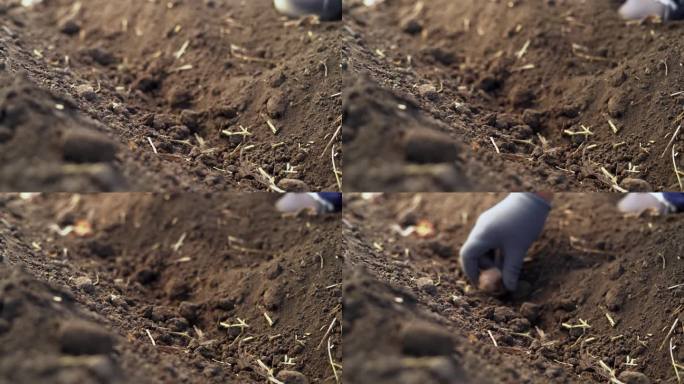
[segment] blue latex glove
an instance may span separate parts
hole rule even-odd
[[[623,18],[636,20],[643,19],[650,16],[656,16],[661,18],[664,20],[681,20],[684,16],[684,0],[627,0],[621,7],[619,12]]]
[[[279,12],[290,17],[299,17],[309,15],[315,15],[319,16],[321,20],[330,21],[338,21],[342,19],[342,0],[274,0],[274,5]]]
[[[276,208],[282,212],[297,212],[306,209],[311,210],[317,213],[327,213],[340,212],[342,209],[342,193],[324,192],[322,193],[286,193],[276,204]]]
[[[502,271],[504,288],[515,292],[525,256],[532,243],[539,237],[551,207],[545,200],[533,193],[511,193],[503,200],[493,207],[481,214],[460,252],[460,261],[462,269],[473,284],[477,286],[481,270],[496,267]],[[502,257],[497,261],[492,254],[492,250],[499,250]]]

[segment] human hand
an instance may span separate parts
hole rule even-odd
[[[340,212],[342,208],[342,197],[341,193],[325,192],[320,193],[287,193],[276,202],[276,209],[281,212],[286,213],[295,213],[303,210],[307,210],[319,214],[323,213]]]
[[[342,0],[274,0],[274,5],[279,12],[290,17],[299,17],[309,15],[315,15],[319,16],[321,20],[332,21],[339,21],[342,17]]]
[[[526,253],[533,242],[537,239],[541,232],[551,207],[547,201],[532,193],[511,193],[503,200],[493,207],[481,214],[460,251],[460,261],[462,269],[473,285],[481,286],[496,286],[495,282],[491,281],[496,275],[496,271],[490,271],[482,277],[487,281],[480,281],[481,270],[488,270],[496,268],[500,270],[504,288],[510,291],[515,291]],[[491,251],[500,251],[501,258],[497,259]]]
[[[618,208],[621,212],[625,213],[640,214],[646,211],[651,211],[660,214],[665,214],[673,210],[668,205],[662,195],[662,193],[629,193],[624,196],[618,204]]]
[[[620,14],[624,19],[637,20],[643,19],[650,16],[655,16],[665,18],[668,9],[666,5],[657,0],[627,0],[621,7],[619,11]]]

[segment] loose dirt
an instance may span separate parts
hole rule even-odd
[[[681,346],[684,341],[682,285],[684,280],[681,235],[684,225],[683,215],[626,217],[616,211],[617,194],[559,194],[542,236],[529,251],[518,292],[499,299],[480,292],[467,283],[458,265],[458,252],[479,214],[505,196],[496,194],[438,194],[349,196],[345,216],[348,253],[344,292],[344,317],[345,383],[413,383],[607,383],[614,373],[623,383],[641,383],[644,375],[652,382],[677,382],[668,347],[671,339],[677,364],[684,360]],[[427,238],[404,231],[412,225]],[[676,322],[670,338],[667,333]]]
[[[244,2],[236,0],[189,1],[90,1],[48,0],[27,8],[20,6],[18,1],[0,1],[0,84],[4,90],[0,95],[0,161],[0,190],[18,191],[215,190],[276,190],[294,185],[309,190],[337,190],[339,186],[332,167],[342,167],[340,137],[335,134],[341,123],[341,83],[339,57],[340,23],[319,21],[310,17],[292,21],[279,15],[268,0]]]
[[[347,156],[348,191],[387,190],[421,191],[474,189],[491,191],[516,189],[557,190],[680,190],[675,168],[681,172],[682,131],[670,143],[682,119],[682,36],[682,22],[663,24],[653,20],[628,23],[620,19],[616,11],[621,1],[545,1],[539,0],[505,1],[393,0],[377,1],[372,7],[356,0],[346,2],[343,57],[346,66],[343,140]],[[441,137],[416,156],[406,136],[424,128]],[[446,157],[425,156],[436,151],[451,153]]]
[[[262,383],[273,377],[287,383],[335,383],[331,360],[341,374],[341,286],[342,258],[339,215],[283,217],[272,208],[275,197],[267,194],[233,195],[185,195],[110,194],[106,195],[52,195],[23,200],[15,196],[2,195],[0,222],[0,349],[0,383],[169,383]]]

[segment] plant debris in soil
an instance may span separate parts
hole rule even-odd
[[[682,159],[679,153],[684,146],[684,136],[681,131],[684,70],[681,65],[683,28],[681,22],[662,23],[651,19],[638,22],[621,21],[617,11],[622,1],[513,1],[385,0],[370,2],[351,0],[346,3],[342,45],[345,74],[343,143],[348,156],[345,169],[350,176],[347,191],[509,190],[513,189],[607,191],[681,190]],[[430,130],[429,139],[416,148],[413,138],[427,135],[423,130]]]
[[[200,383],[336,383],[342,372],[341,329],[341,288],[342,259],[339,215],[307,216],[284,216],[274,210],[275,197],[268,194],[165,195],[127,194],[66,195],[0,196],[0,356],[0,383],[154,383],[165,382]]]
[[[278,15],[270,0],[155,1],[60,0],[38,2],[25,8],[19,1],[0,2],[0,161],[0,190],[14,191],[229,190],[249,191],[260,190],[339,190],[342,164],[339,129],[341,125],[340,22],[321,22],[315,18],[289,19]]]
[[[684,216],[621,215],[614,206],[620,196],[609,194],[558,194],[544,232],[528,253],[518,291],[501,298],[489,297],[468,284],[458,265],[458,252],[479,214],[503,198],[502,194],[427,194],[348,195],[345,216],[346,259],[343,316],[346,383],[397,383],[609,383],[675,382],[682,373],[684,334],[684,275],[681,234],[684,229]],[[435,229],[432,233],[416,230],[427,221]]]

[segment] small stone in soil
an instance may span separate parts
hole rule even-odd
[[[181,112],[180,117],[180,122],[194,132],[198,132],[197,131],[199,127],[200,114],[194,111],[185,109]]]
[[[89,277],[83,276],[82,276],[75,279],[74,282],[77,288],[78,289],[88,293],[92,293],[94,290],[94,286],[92,281]]]
[[[221,374],[221,368],[214,366],[206,366],[203,371],[203,375],[208,378],[216,377],[217,376]]]
[[[608,102],[608,112],[610,116],[617,118],[622,116],[626,112],[628,103],[629,102],[625,96],[620,92],[618,92],[610,98]]]
[[[215,304],[214,307],[225,311],[229,311],[235,308],[235,300],[232,298],[221,298],[223,299],[218,299]]]
[[[538,111],[530,109],[525,109],[522,116],[522,121],[535,131],[538,131],[541,126],[542,117],[542,113]]]
[[[308,384],[309,382],[308,378],[303,374],[297,371],[285,370],[281,370],[276,376],[276,378],[285,384]]]
[[[432,101],[436,100],[439,96],[439,94],[435,86],[431,84],[424,84],[419,86],[418,86],[417,90],[420,96],[424,98]]]
[[[539,318],[541,310],[541,306],[540,305],[528,302],[524,302],[520,307],[520,311],[521,315],[531,322],[535,321]]]
[[[575,310],[577,306],[574,300],[565,298],[567,299],[560,299],[556,301],[553,303],[554,308],[559,309],[565,311],[573,311]]]
[[[401,30],[406,33],[414,35],[419,33],[422,31],[423,27],[422,23],[414,17],[409,17],[401,21],[400,26]]]
[[[169,128],[169,132],[171,137],[176,140],[183,140],[187,138],[191,135],[191,130],[185,125],[179,125]]]
[[[87,49],[84,51],[85,55],[89,56],[92,60],[99,64],[103,66],[110,66],[117,63],[120,60],[110,52],[102,48],[97,47],[95,48]]]
[[[431,56],[435,60],[440,63],[446,66],[449,66],[455,63],[459,58],[452,52],[439,47],[433,47],[431,48],[427,48],[421,51]]]
[[[110,162],[115,159],[116,147],[114,143],[107,137],[94,131],[83,129],[71,129],[64,134],[63,141],[63,155],[65,160],[78,163],[87,163]]]
[[[278,263],[274,263],[268,267],[265,272],[265,276],[270,279],[274,279],[278,277],[282,272],[283,270],[282,266]]]
[[[148,317],[154,321],[159,322],[163,322],[169,319],[177,316],[175,312],[171,308],[163,306],[156,306],[151,308],[150,312]]]
[[[650,384],[651,380],[647,376],[642,373],[634,371],[623,371],[618,377],[619,380],[625,384]]]
[[[77,21],[76,21],[72,18],[68,18],[61,20],[58,25],[60,32],[61,32],[67,35],[74,35],[80,32],[81,28]]]
[[[281,86],[286,80],[287,78],[283,71],[278,71],[272,78],[269,83],[269,85],[273,88],[277,88]]]
[[[115,251],[111,244],[108,244],[98,239],[94,239],[88,243],[88,247],[90,251],[96,256],[103,258],[109,258],[115,255]]]
[[[108,354],[113,351],[114,341],[110,334],[101,326],[93,323],[81,321],[70,321],[62,324],[59,331],[59,341],[61,349],[64,353],[75,355],[85,355]]]
[[[277,91],[267,100],[267,111],[269,116],[273,118],[278,118],[283,117],[287,109],[289,102],[288,98],[284,92]]]
[[[198,320],[200,312],[200,305],[194,303],[186,302],[182,302],[179,307],[179,311],[180,315],[187,319],[190,323],[194,323]]]
[[[97,97],[97,95],[94,89],[91,85],[85,84],[83,84],[76,87],[76,92],[78,95],[86,100],[91,101],[95,100]]]
[[[428,368],[431,373],[438,378],[440,383],[455,383],[468,382],[452,357],[439,356],[438,357],[424,358],[423,362],[425,367]]]
[[[190,295],[191,289],[188,283],[183,281],[176,280],[172,280],[167,283],[166,288],[166,292],[168,296],[172,299],[181,300],[187,299]]]
[[[609,279],[613,280],[617,280],[624,272],[624,268],[622,264],[623,263],[617,262],[615,264],[611,266],[608,272],[608,275]]]
[[[265,292],[263,296],[265,306],[269,309],[272,310],[279,308],[281,306],[284,299],[284,292],[282,287],[276,286],[270,286]]]
[[[619,311],[623,305],[625,300],[625,294],[623,290],[619,286],[615,286],[608,291],[605,296],[605,303],[609,310],[614,311]]]
[[[627,190],[631,192],[649,192],[653,191],[652,186],[646,181],[642,179],[634,178],[625,178],[621,183],[622,187]]]
[[[309,186],[304,182],[297,179],[293,179],[285,178],[280,180],[277,184],[278,187],[288,192],[306,192],[310,190]]]
[[[422,291],[423,291],[432,295],[433,295],[437,292],[436,287],[433,280],[427,277],[421,277],[416,280],[417,287]]]
[[[457,161],[459,158],[459,150],[456,144],[446,135],[435,131],[424,129],[419,129],[407,132],[404,138],[405,154],[407,160],[416,163],[444,163]]]
[[[450,355],[453,351],[455,345],[450,333],[435,325],[423,322],[417,322],[406,325],[402,331],[402,349],[405,354],[415,356],[429,356]]]
[[[509,100],[512,105],[517,108],[529,107],[533,105],[535,100],[535,96],[533,92],[527,88],[521,87],[514,87],[511,92],[509,96]]]
[[[178,332],[182,332],[189,328],[189,323],[185,318],[175,317],[177,318],[172,318],[167,321],[167,324],[172,331]]]
[[[512,319],[518,316],[515,313],[510,307],[504,306],[497,306],[494,310],[492,314],[492,320],[493,320],[499,323],[505,323],[511,319]]]
[[[135,277],[136,280],[140,283],[144,285],[147,285],[155,281],[159,278],[159,272],[149,269],[143,269],[139,271],[138,271]]]
[[[187,89],[177,88],[173,88],[169,94],[167,100],[171,107],[176,108],[183,108],[191,105],[193,100],[192,94]]]
[[[515,332],[522,333],[527,332],[530,328],[531,326],[529,320],[528,320],[524,318],[518,318],[511,320],[508,324],[510,329],[514,331]]]

